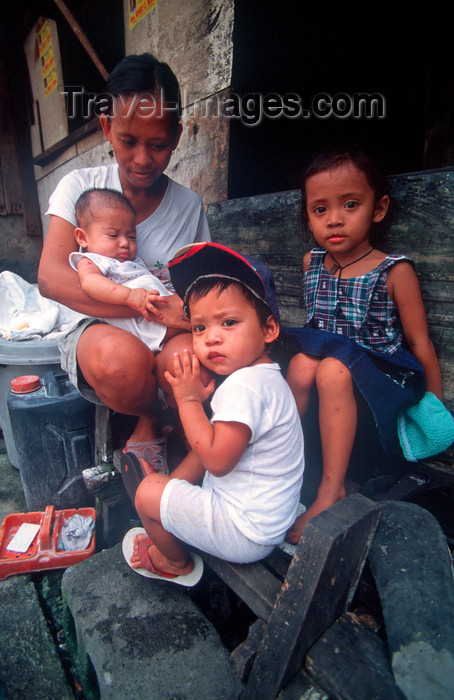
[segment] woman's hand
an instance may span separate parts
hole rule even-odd
[[[183,310],[183,301],[176,295],[171,295],[173,296],[162,297],[154,302],[159,313],[160,311],[162,318],[154,318],[153,320],[161,325],[168,327],[180,329],[186,331],[190,331],[191,329],[190,323]],[[161,303],[163,304],[161,309]]]
[[[129,307],[134,310],[139,312],[148,322],[157,322],[162,321],[164,317],[160,310],[159,311],[155,305],[158,300],[165,304],[168,304],[167,297],[160,297],[158,290],[148,290],[141,288],[137,288],[133,289],[130,289],[127,302]]]

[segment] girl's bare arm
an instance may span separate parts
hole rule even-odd
[[[434,393],[441,401],[443,398],[441,372],[437,356],[432,342],[430,338],[424,305],[418,280],[411,263],[403,262],[394,266],[389,273],[387,283],[388,290],[398,309],[404,335],[410,350],[421,363],[424,369],[427,391]]]

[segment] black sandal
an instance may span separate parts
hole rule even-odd
[[[133,504],[134,504],[136,491],[145,474],[138,457],[132,452],[126,452],[121,455],[120,463],[122,480],[126,490]]]

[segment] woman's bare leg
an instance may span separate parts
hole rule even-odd
[[[180,333],[167,341],[162,351],[156,357],[155,377],[158,384],[164,393],[167,402],[170,407],[176,408],[176,403],[173,397],[173,393],[170,385],[165,378],[165,372],[168,371],[172,374],[174,373],[174,354],[179,353],[182,357],[184,349],[189,349],[191,355],[193,350],[192,333]],[[208,385],[214,375],[201,364],[200,369],[201,379],[204,385]]]
[[[102,402],[110,408],[124,414],[138,416],[139,420],[130,439],[133,442],[145,442],[153,440],[160,436],[159,418],[156,414],[156,381],[153,373],[155,366],[155,356],[142,341],[126,331],[106,324],[96,324],[87,328],[80,338],[77,349],[77,357],[80,368],[85,378]]]
[[[305,526],[310,519],[332,505],[345,496],[345,479],[353,446],[357,425],[357,406],[354,394],[352,377],[346,366],[335,358],[326,358],[319,363],[316,374],[316,381],[319,398],[319,418],[323,465],[322,478],[315,501],[305,513],[298,517],[287,533],[286,539],[294,544],[298,542]]]

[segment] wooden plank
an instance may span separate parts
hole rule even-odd
[[[306,527],[291,562],[286,579],[278,596],[245,690],[243,700],[250,700],[259,697],[263,700],[274,700],[280,690],[300,668],[305,654],[317,639],[346,608],[351,600],[362,570],[379,517],[380,506],[360,494],[352,494],[311,520]]]
[[[328,694],[334,700],[370,700],[370,698],[380,698],[388,700],[404,700],[405,696],[395,682],[389,659],[389,654],[386,643],[355,615],[346,613],[331,626],[308,652],[306,659],[306,669],[314,679]]]
[[[266,621],[269,619],[278,593],[281,587],[282,583],[260,563],[248,564],[233,564],[222,560],[203,552],[198,552],[203,559],[212,569],[248,606],[257,616]]]
[[[266,624],[262,619],[258,618],[251,626],[247,637],[239,646],[234,649],[230,655],[230,661],[234,675],[243,683],[246,682],[249,675],[252,664],[256,654],[265,629]]]
[[[302,218],[302,200],[301,191],[296,190],[223,201],[209,204],[207,210],[212,240],[231,247],[240,252],[257,258],[268,265],[274,273],[282,320],[287,325],[298,326],[304,324],[304,313],[300,304],[303,254],[313,245],[312,236],[304,226]]]

